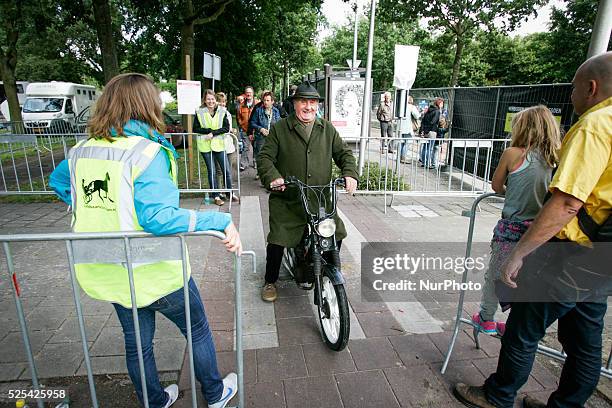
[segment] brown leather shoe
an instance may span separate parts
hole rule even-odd
[[[484,386],[471,386],[461,383],[457,383],[454,388],[453,391],[454,396],[462,403],[466,406],[472,408],[497,408],[487,400],[484,389]]]
[[[263,301],[270,302],[274,302],[277,298],[277,291],[276,287],[274,283],[266,283],[263,288],[261,296]]]
[[[535,398],[530,396],[526,395],[523,400],[522,403],[523,408],[545,408],[547,404],[542,402]]]

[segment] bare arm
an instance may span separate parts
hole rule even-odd
[[[506,187],[505,186],[508,175],[513,169],[521,158],[523,154],[522,148],[510,147],[503,152],[497,167],[492,178],[492,188],[497,194],[504,195],[506,191]]]

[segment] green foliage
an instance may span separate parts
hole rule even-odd
[[[396,23],[389,23],[378,20],[375,26],[374,42],[373,69],[374,89],[387,89],[392,88],[394,63],[394,50],[395,44],[411,45],[428,42],[429,35],[425,30],[421,29],[415,21],[403,20]],[[344,26],[335,27],[333,35],[323,41],[321,48],[321,55],[324,62],[336,66],[346,67],[346,60],[352,58],[353,42],[353,22]],[[367,55],[367,50],[369,26],[369,19],[364,17],[360,19],[358,26],[358,43],[357,58],[365,62]]]
[[[494,22],[502,27],[498,30],[506,32],[515,28],[520,21],[535,13],[536,6],[545,4],[548,0],[498,0],[476,1],[450,0],[380,0],[380,16],[387,21],[399,21],[406,19],[422,18],[427,20],[431,32],[438,30],[451,36],[452,41],[448,43],[454,45],[453,69],[448,84],[453,87],[459,83],[460,68],[464,51],[463,47],[469,42],[477,31],[483,29],[489,31],[495,30]]]
[[[385,176],[387,180],[387,190],[400,191],[406,191],[410,190],[409,184],[404,181],[403,177],[400,176],[391,169],[379,165],[377,162],[369,161],[364,163],[363,173],[358,182],[358,190],[381,191],[385,191]],[[332,179],[342,176],[339,168],[334,164],[332,168]]]
[[[386,90],[392,87],[395,43],[421,46],[415,87],[441,87],[452,82],[455,68],[457,86],[545,83],[571,81],[575,70],[585,58],[597,10],[598,0],[566,0],[566,9],[553,9],[549,31],[522,37],[509,37],[506,33],[545,0],[495,0],[485,1],[433,0],[425,2],[414,0],[380,0],[376,21],[373,67],[374,90]],[[298,82],[303,74],[322,67],[323,63],[346,67],[346,59],[352,58],[353,24],[333,28],[333,34],[317,48],[315,38],[325,19],[320,13],[321,0],[233,0],[218,20],[195,26],[195,67],[192,76],[202,81],[202,52],[212,52],[222,57],[222,79],[215,87],[235,97],[248,85],[253,85],[257,91],[273,88],[280,97],[285,75],[291,84]],[[42,0],[35,2],[21,2],[17,48],[16,79],[30,81],[67,81],[103,85],[102,60],[95,27],[91,0]],[[168,79],[160,88],[176,94],[175,79],[181,77],[181,11],[185,0],[109,0],[121,71],[145,72],[157,80]],[[358,59],[366,60],[369,19],[363,16],[359,22]],[[6,51],[6,21],[0,25],[0,48]],[[429,27],[426,31],[417,23],[426,17]],[[457,61],[457,46],[460,42],[463,49]],[[210,80],[205,80],[202,87],[210,87]]]

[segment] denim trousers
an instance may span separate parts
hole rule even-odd
[[[401,137],[402,137],[402,141],[398,141],[398,145],[397,149],[399,150],[399,154],[401,159],[405,159],[407,158],[407,154],[413,141],[411,139],[415,136],[412,134],[402,134]]]
[[[253,158],[255,163],[256,163],[257,157],[263,146],[265,142],[265,138],[262,136],[257,135],[254,140],[253,145]]]
[[[218,185],[216,178],[216,170],[214,162],[218,164],[224,177],[225,183],[225,188],[230,189],[232,188],[231,170],[231,166],[227,157],[227,153],[224,151],[218,152],[210,151],[201,153],[206,164],[208,181],[211,189],[217,189],[222,187]],[[220,193],[212,193],[213,199],[219,197],[220,199]]]
[[[160,383],[153,351],[153,340],[155,332],[155,312],[159,312],[175,324],[184,336],[187,336],[184,295],[184,289],[182,288],[160,299],[148,306],[138,309],[138,313],[149,406],[153,408],[163,407],[167,401],[167,396]],[[222,379],[218,370],[217,365],[214,342],[207,320],[203,304],[196,285],[191,278],[188,285],[189,290],[194,366],[195,370],[195,376],[201,385],[203,394],[208,402],[216,402],[222,397],[223,387]],[[127,366],[129,375],[135,387],[139,400],[143,405],[143,397],[132,309],[124,307],[118,304],[113,304],[123,329],[125,344]]]
[[[240,166],[246,168],[249,164],[249,160],[248,155],[250,142],[245,132],[240,128],[239,129],[239,136],[242,146],[239,153],[240,153]]]
[[[602,335],[607,303],[560,303],[552,302],[542,303],[515,302],[512,306],[504,335],[496,372],[485,381],[485,391],[489,401],[499,407],[512,407],[518,390],[527,380],[531,371],[539,341],[544,337],[546,329],[558,319],[558,337],[567,356],[562,371],[557,390],[550,395],[547,408],[559,408],[582,407],[595,389],[599,380],[602,351]]]
[[[428,166],[437,166],[440,146],[435,139],[430,139],[422,142],[420,153],[420,160],[423,165]]]

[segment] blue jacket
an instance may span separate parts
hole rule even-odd
[[[264,128],[268,130],[268,116],[265,111],[265,109],[262,105],[253,112],[250,122],[250,126],[255,132],[256,138],[263,138],[264,136],[260,133],[260,129]],[[272,115],[271,120],[270,127],[281,119],[280,113],[278,109],[273,106],[272,109]]]
[[[151,163],[134,182],[134,201],[136,213],[139,222],[145,231],[157,235],[162,235],[189,232],[189,223],[191,210],[179,208],[179,191],[168,175],[170,171],[170,163],[167,155],[160,150]],[[63,160],[57,167],[50,176],[49,185],[64,202],[71,206],[71,192],[68,160]],[[206,211],[197,213],[196,231],[212,230],[223,231],[231,222],[231,215],[226,213]],[[165,145],[160,139],[166,139],[153,130],[154,136],[150,137],[148,125],[131,119],[124,128],[124,135],[129,136],[142,136]]]

